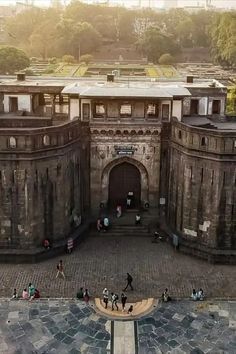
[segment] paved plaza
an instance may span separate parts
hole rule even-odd
[[[15,265],[5,264],[0,264],[0,297],[10,297],[15,287],[20,294],[30,281],[39,289],[43,298],[56,297],[73,298],[80,286],[87,287],[93,297],[99,297],[104,287],[119,293],[126,284],[126,272],[131,273],[134,279],[134,292],[128,291],[128,301],[136,301],[150,297],[158,298],[167,286],[171,295],[178,298],[185,298],[189,297],[193,288],[203,288],[208,297],[221,298],[233,298],[236,294],[236,267],[232,265],[214,265],[202,260],[176,252],[168,243],[153,244],[150,237],[109,237],[109,235],[99,234],[95,237],[89,237],[70,255],[65,255],[35,264],[19,264]],[[56,273],[56,265],[62,258],[65,266],[66,279],[55,279]]]
[[[115,321],[101,317],[95,311],[93,304],[87,305],[83,302],[72,300],[36,300],[32,302],[21,300],[8,300],[0,299],[0,354],[7,354],[146,354],[159,354],[163,353],[176,354],[236,354],[236,302],[193,302],[189,300],[185,300],[163,304],[158,304],[156,308],[152,313],[141,319],[133,321]]]

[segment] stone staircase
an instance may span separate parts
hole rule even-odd
[[[110,229],[105,233],[103,233],[109,236],[109,237],[113,236],[114,237],[118,236],[121,237],[140,236],[142,237],[149,236],[149,230],[148,226],[137,225],[112,225]]]
[[[141,225],[135,225],[135,216],[137,212],[136,210],[129,210],[122,214],[122,218],[118,218],[113,214],[109,214],[110,224],[109,230],[105,233],[106,232],[101,231],[101,235],[106,235],[110,237],[118,237],[116,236],[123,237],[135,236],[145,237],[149,237],[154,229],[154,226],[157,221],[157,212],[144,212],[140,213],[142,222]],[[95,228],[96,227],[92,227],[90,234],[92,236],[98,236],[99,234]]]
[[[139,317],[148,313],[152,311],[156,305],[156,301],[152,298],[144,299],[138,302],[134,303],[127,303],[126,306],[126,310],[124,313],[122,310],[122,306],[119,302],[118,304],[119,310],[114,309],[112,312],[111,308],[111,304],[109,303],[108,307],[106,310],[102,299],[98,298],[95,298],[95,305],[98,312],[110,318],[123,319],[128,319],[136,317]],[[132,315],[128,314],[127,311],[129,309],[130,305],[133,305],[133,310]]]

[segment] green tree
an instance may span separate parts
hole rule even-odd
[[[147,55],[149,61],[151,61],[155,63],[157,63],[161,55],[165,53],[176,54],[179,50],[178,44],[174,42],[172,38],[167,36],[166,34],[162,33],[158,27],[149,27],[145,32],[142,38],[137,43],[139,50],[141,50],[144,55]]]
[[[29,59],[23,51],[17,48],[8,46],[3,46],[5,47],[0,47],[0,74],[14,74],[16,71],[24,69],[30,65],[30,61]]]
[[[168,53],[161,55],[161,57],[160,57],[158,62],[160,63],[158,64],[165,65],[170,65],[174,63],[175,62],[175,58],[171,55]]]
[[[89,64],[93,59],[93,55],[87,54],[83,54],[85,55],[81,55],[80,58],[80,62],[84,62],[85,64]]]
[[[94,29],[92,25],[86,22],[80,23],[75,23],[71,20],[67,19],[63,19],[59,24],[57,28],[58,28],[58,35],[60,46],[60,50],[65,53],[65,52],[72,55],[77,59],[79,59],[81,55],[90,52],[96,51],[101,43],[101,37],[99,33]]]
[[[74,56],[70,55],[65,55],[62,57],[62,61],[68,64],[70,64],[75,63],[75,59]]]
[[[225,13],[223,14],[215,14],[210,30],[211,40],[212,55],[214,60],[219,63],[225,65],[236,66],[236,13]]]

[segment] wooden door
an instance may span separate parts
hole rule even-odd
[[[126,207],[126,202],[127,196],[129,192],[133,192],[133,207],[139,207],[140,203],[141,195],[141,178],[139,170],[133,165],[125,162],[118,165],[113,168],[110,173],[109,180],[109,206],[114,207],[119,204]]]
[[[88,103],[83,103],[83,119],[84,121],[88,121],[90,118],[90,104]]]
[[[17,112],[18,110],[18,98],[16,97],[10,97],[9,100],[9,112]]]

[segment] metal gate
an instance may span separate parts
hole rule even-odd
[[[138,168],[131,164],[126,162],[125,162],[116,166],[111,170],[109,178],[109,206],[114,207],[118,205],[126,206],[126,201],[128,193],[131,192],[133,193],[133,207],[139,207],[140,203],[141,195],[141,176]]]

